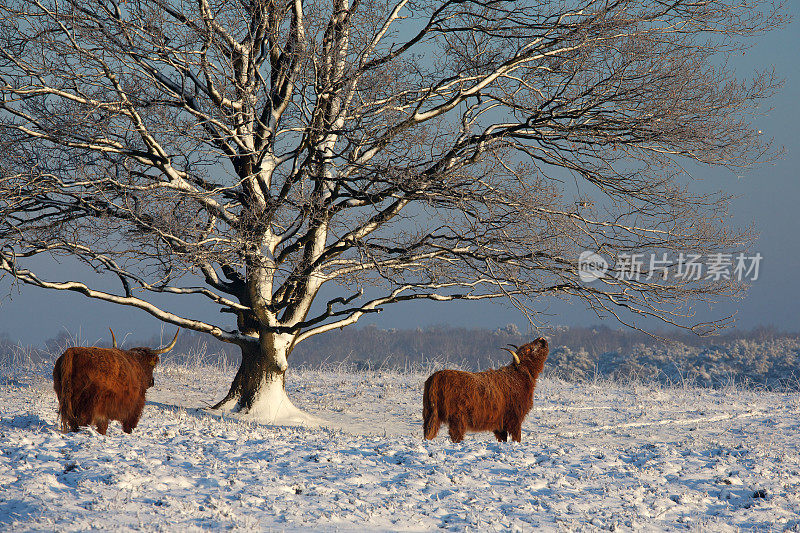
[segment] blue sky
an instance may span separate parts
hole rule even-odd
[[[694,175],[695,186],[707,190],[723,190],[738,197],[733,204],[734,222],[740,226],[754,223],[760,236],[752,250],[763,255],[760,277],[752,286],[744,300],[717,305],[714,309],[705,304],[696,308],[698,320],[706,320],[736,313],[736,327],[749,328],[760,325],[772,325],[785,330],[800,331],[800,208],[800,180],[798,176],[800,137],[796,132],[800,119],[800,61],[797,54],[800,46],[800,7],[794,2],[787,9],[796,21],[761,38],[756,46],[735,60],[734,69],[741,76],[773,66],[786,83],[782,90],[764,109],[765,115],[756,119],[755,125],[787,150],[782,160],[756,168],[741,177],[718,169],[702,169]],[[107,336],[107,327],[113,327],[119,334],[132,333],[135,338],[147,337],[159,331],[163,325],[143,312],[90,300],[80,295],[22,287],[17,291],[4,280],[0,284],[0,332],[6,332],[15,340],[34,345],[64,329],[90,343]],[[517,311],[501,303],[412,303],[389,306],[382,314],[369,317],[358,324],[373,324],[387,328],[412,328],[438,324],[493,328],[514,322],[526,330],[528,321]],[[543,301],[537,306],[551,324],[586,325],[602,322],[592,312],[585,310],[580,302]],[[217,321],[221,318],[214,307],[197,310],[196,317]],[[608,320],[607,325],[617,327],[618,323]]]

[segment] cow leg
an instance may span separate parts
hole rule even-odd
[[[457,443],[462,442],[465,432],[465,427],[463,422],[459,418],[454,420],[448,421],[448,425],[449,435],[452,442]]]
[[[424,438],[429,440],[434,439],[437,435],[440,428],[441,423],[435,424],[437,425],[427,424],[425,425],[424,434]]]
[[[437,436],[441,423],[439,419],[433,413],[425,412],[424,415],[424,421],[423,425],[424,429],[424,439],[433,439]]]
[[[142,394],[141,400],[127,418],[121,421],[123,425],[123,431],[130,434],[137,425],[142,413],[145,403],[144,397]]]
[[[103,418],[95,420],[98,433],[103,434],[101,435],[106,435],[108,427],[109,422],[107,418]]]
[[[513,441],[517,442],[521,442],[521,424],[517,425],[516,425],[510,429],[511,436]]]
[[[435,391],[438,389],[432,384],[435,378],[431,377],[426,381],[423,393],[423,428],[424,438],[429,440],[435,438],[440,428],[441,424],[438,407],[435,397],[439,395],[431,390]]]
[[[69,421],[70,429],[75,432],[78,431],[80,427],[89,426],[94,424],[94,420],[89,409],[86,409],[78,416],[73,417],[73,419]]]
[[[494,430],[494,434],[497,440],[501,442],[505,442],[507,441],[508,433],[506,430]]]

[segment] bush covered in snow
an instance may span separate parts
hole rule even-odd
[[[745,386],[797,389],[800,385],[800,336],[763,329],[734,333],[709,339],[680,333],[664,334],[671,342],[661,342],[640,332],[598,327],[553,328],[547,334],[552,350],[544,372],[567,380],[582,381],[603,377],[623,379],[633,378],[664,383],[691,383],[703,386],[719,387],[732,383]],[[494,330],[456,328],[440,326],[414,330],[388,330],[370,326],[363,328],[348,328],[310,338],[296,347],[292,355],[291,365],[315,368],[326,365],[340,364],[354,370],[385,369],[439,368],[446,366],[476,371],[508,363],[508,354],[499,349],[509,343],[520,345],[531,340],[535,334],[522,334],[515,325]],[[239,356],[235,348],[202,334],[183,331],[174,350],[164,361],[186,366],[221,364],[227,368],[238,366]],[[42,348],[14,348],[7,335],[0,335],[0,362],[53,360],[66,346],[91,343],[63,333],[56,338],[47,340]],[[163,339],[128,340],[124,341],[126,346],[140,345],[153,346],[163,344]]]
[[[593,379],[596,375],[621,379],[635,378],[641,380],[674,383],[690,382],[697,385],[717,387],[733,383],[748,386],[759,386],[795,389],[800,385],[800,340],[793,338],[781,338],[767,341],[737,340],[718,345],[700,346],[689,346],[679,343],[667,345],[638,345],[627,351],[613,351],[590,355],[584,348],[576,351],[566,346],[556,347],[552,352],[548,362],[549,371],[570,380],[582,380]]]

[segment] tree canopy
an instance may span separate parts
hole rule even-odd
[[[725,167],[738,171],[770,156],[770,145],[751,124],[753,111],[780,85],[769,70],[742,81],[725,64],[726,57],[747,47],[753,37],[784,22],[779,5],[718,0],[612,1],[331,0],[322,2],[251,0],[2,0],[0,16],[0,268],[20,283],[64,290],[144,310],[155,318],[239,345],[246,356],[228,398],[249,409],[265,376],[283,376],[292,347],[309,336],[353,323],[388,304],[415,299],[444,300],[506,298],[535,321],[537,296],[575,296],[596,310],[628,320],[619,310],[691,326],[691,302],[739,293],[742,284],[731,278],[605,277],[590,283],[579,278],[579,256],[586,249],[613,260],[643,251],[711,254],[743,249],[750,235],[726,224],[727,195],[694,194],[685,181],[687,161]],[[75,257],[91,270],[117,278],[118,291],[100,290],[86,281],[43,279],[28,260],[40,254]],[[237,319],[210,323],[152,303],[151,294],[200,295]],[[340,286],[337,296],[313,305],[322,286]]]

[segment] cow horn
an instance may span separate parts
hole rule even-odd
[[[169,351],[175,346],[180,328],[179,328],[174,337],[172,341],[169,345],[159,349],[153,350],[153,353],[157,354],[163,354]]]
[[[512,344],[508,344],[508,346],[510,346],[514,348],[515,350],[519,350],[519,346]]]
[[[515,365],[519,365],[520,361],[519,357],[516,352],[511,350],[507,348],[500,348],[507,351],[512,354],[513,360]]]
[[[111,333],[113,345],[112,348],[116,349],[118,348],[114,333],[112,329],[110,327],[109,329]]]

